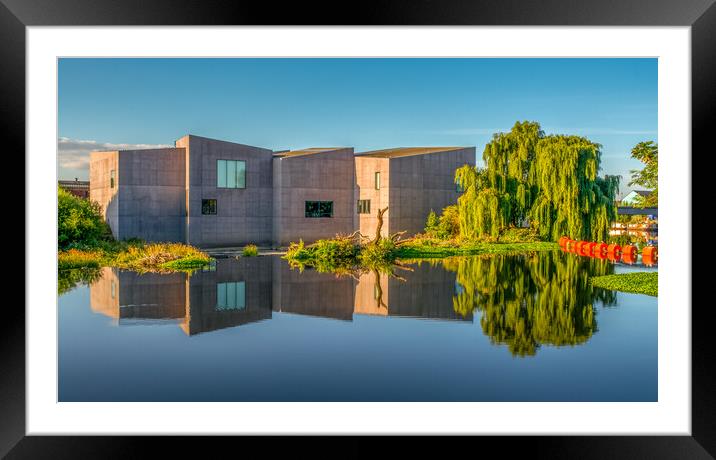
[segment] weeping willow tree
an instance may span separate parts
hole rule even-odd
[[[445,268],[456,273],[456,280],[462,287],[461,292],[453,298],[453,307],[457,313],[465,317],[476,311],[481,312],[481,324],[483,331],[493,343],[506,345],[514,356],[533,356],[542,345],[563,346],[574,346],[585,342],[598,330],[594,305],[599,301],[605,306],[614,304],[617,298],[614,292],[593,287],[589,282],[589,276],[597,276],[613,272],[613,266],[604,260],[572,257],[558,252],[548,252],[531,255],[518,256],[454,258],[443,261]]]
[[[601,159],[600,145],[578,136],[545,135],[537,122],[517,122],[509,133],[497,133],[486,146],[483,155],[485,169],[465,166],[456,171],[455,180],[465,191],[458,200],[460,215],[460,235],[469,239],[489,235],[496,238],[506,227],[521,225],[527,218],[543,238],[555,240],[564,234],[573,238],[605,240],[611,223],[616,219],[615,197],[618,190],[618,176],[597,177]]]

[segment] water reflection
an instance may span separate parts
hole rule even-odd
[[[616,304],[616,292],[593,287],[589,284],[589,277],[614,273],[614,265],[605,260],[578,257],[557,252],[548,252],[536,254],[508,257],[475,257],[444,260],[443,264],[446,270],[457,273],[457,281],[464,290],[453,299],[455,311],[466,316],[478,310],[481,314],[480,321],[483,331],[494,343],[507,345],[512,354],[518,356],[534,355],[541,345],[565,346],[585,343],[597,330],[594,303],[599,302],[606,306]]]
[[[543,345],[561,346],[582,344],[598,331],[595,304],[615,305],[616,293],[590,286],[589,277],[613,273],[614,265],[607,260],[580,257],[555,251],[516,256],[464,257],[429,262],[407,264],[397,276],[377,271],[342,277],[310,270],[300,271],[292,269],[279,257],[262,257],[218,260],[212,267],[191,274],[142,274],[105,268],[90,286],[90,309],[114,319],[118,326],[174,322],[189,336],[269,319],[274,311],[349,321],[358,315],[410,317],[446,321],[472,322],[474,316],[479,316],[482,329],[494,344],[506,345],[514,356],[532,356]]]

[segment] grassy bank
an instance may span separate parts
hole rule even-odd
[[[591,278],[591,281],[594,286],[606,289],[631,293],[638,293],[658,297],[658,272],[635,272],[628,273],[609,275]]]
[[[514,254],[526,252],[552,250],[558,248],[557,243],[547,242],[517,242],[505,243],[499,242],[493,243],[462,241],[440,240],[420,239],[413,242],[408,242],[397,247],[395,256],[400,259],[437,258],[464,255],[497,254]]]
[[[434,239],[424,237],[397,243],[388,238],[382,238],[378,243],[358,245],[356,240],[348,237],[338,237],[328,240],[320,240],[312,244],[306,245],[302,242],[291,244],[283,258],[296,268],[312,267],[321,272],[343,273],[361,269],[386,268],[398,260],[432,259],[463,255],[506,254],[516,254],[528,252],[553,250],[558,247],[556,243],[535,241],[523,242],[482,242]]]
[[[61,251],[58,254],[58,269],[62,270],[84,268],[98,268],[107,266],[144,272],[154,271],[158,272],[191,270],[202,267],[212,260],[209,256],[195,247],[177,243],[165,243],[147,244],[140,242],[105,242],[91,246],[82,246]]]

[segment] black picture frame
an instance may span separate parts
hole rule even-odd
[[[707,154],[714,150],[707,142],[712,130],[708,125],[716,103],[716,9],[713,0],[545,0],[541,1],[517,0],[396,0],[377,3],[341,3],[322,0],[306,3],[247,2],[219,0],[125,0],[0,0],[0,111],[6,152],[25,152],[25,28],[29,26],[129,25],[481,25],[660,26],[691,26],[692,100],[692,151]],[[715,359],[707,313],[710,302],[698,303],[694,296],[692,312],[692,436],[604,436],[592,437],[578,436],[522,437],[513,441],[502,437],[481,437],[479,451],[475,450],[475,440],[436,440],[442,453],[463,447],[487,454],[493,447],[513,454],[522,451],[531,457],[568,458],[711,458],[716,455],[716,385],[713,372]],[[143,456],[149,453],[147,444],[161,447],[166,456],[173,452],[206,456],[207,441],[194,438],[140,437],[25,436],[25,313],[15,302],[6,301],[0,335],[2,363],[0,374],[0,454],[9,458],[122,458]],[[241,452],[252,448],[301,452],[310,442],[312,455],[320,444],[328,456],[366,455],[375,452],[367,438],[332,439],[335,449],[326,446],[328,441],[292,438],[283,444],[262,438],[241,440]],[[425,439],[412,438],[394,448],[381,449],[381,454],[406,453],[407,447],[425,452]],[[237,448],[232,438],[211,438],[211,449]],[[710,193],[695,193],[700,182],[694,176],[691,194],[695,203]],[[704,276],[692,266],[693,286],[699,286]],[[687,308],[691,305],[670,305],[669,308]]]

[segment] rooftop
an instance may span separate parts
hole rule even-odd
[[[469,147],[397,147],[399,148],[394,148],[357,153],[356,156],[361,156],[383,158],[395,158],[408,156],[429,154],[450,151],[461,150]]]
[[[325,147],[321,148],[317,147],[312,147],[314,148],[310,148],[299,150],[294,150],[282,151],[274,152],[274,157],[289,157],[307,155],[315,154],[343,149],[345,147]]]

